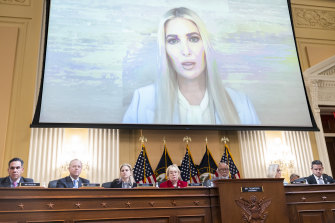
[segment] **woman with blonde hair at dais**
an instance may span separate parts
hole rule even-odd
[[[137,185],[134,179],[133,175],[133,171],[131,165],[127,163],[125,163],[120,166],[120,174],[119,178],[115,179],[111,182],[104,183],[103,186],[103,187],[110,188],[132,188],[137,187]]]
[[[213,50],[208,37],[208,34],[203,23],[196,13],[184,7],[169,10],[163,17],[159,25],[158,35],[159,57],[160,72],[156,83],[136,90],[131,103],[123,119],[123,123],[158,124],[191,124],[258,125],[260,123],[255,110],[251,102],[247,96],[232,89],[224,87],[217,68]]]
[[[160,188],[182,188],[187,187],[187,182],[181,180],[181,173],[177,165],[175,164],[173,164],[168,167],[167,167],[166,171],[167,181],[164,182],[159,185]]]

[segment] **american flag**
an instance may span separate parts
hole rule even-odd
[[[221,159],[221,162],[227,163],[229,167],[230,177],[233,179],[239,179],[240,177],[239,171],[238,170],[232,157],[229,149],[226,143],[225,145],[225,151]]]
[[[188,144],[186,148],[186,153],[182,161],[181,168],[181,179],[182,177],[183,181],[187,181],[189,183],[200,183],[200,179],[199,176],[198,171],[193,161],[193,159],[189,150]]]
[[[138,184],[145,183],[150,183],[154,184],[156,182],[156,178],[151,166],[147,155],[146,150],[144,145],[142,145],[142,150],[140,154],[139,155],[134,168],[134,176],[136,183],[140,183]],[[144,167],[145,165],[145,169]],[[145,178],[144,176],[145,174]]]

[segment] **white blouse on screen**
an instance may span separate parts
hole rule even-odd
[[[208,93],[207,89],[205,93],[205,94],[200,104],[198,105],[190,105],[186,98],[185,98],[178,88],[178,96],[179,112],[180,124],[211,124],[209,100]]]

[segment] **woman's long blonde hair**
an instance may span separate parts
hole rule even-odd
[[[277,173],[278,168],[279,170],[279,164],[270,164],[267,171],[267,177],[270,178],[275,178],[275,177]]]
[[[209,96],[209,103],[211,114],[211,124],[215,124],[215,114],[217,114],[221,124],[225,124],[236,125],[240,124],[239,116],[231,99],[224,87],[218,71],[212,47],[204,24],[196,13],[186,8],[182,7],[172,9],[165,13],[159,24],[158,36],[159,58],[159,64],[160,72],[156,86],[156,100],[155,123],[164,124],[172,123],[179,124],[174,122],[174,113],[178,112],[177,105],[177,96],[178,88],[177,75],[170,62],[167,56],[165,44],[166,44],[165,31],[165,26],[168,21],[175,18],[184,18],[194,23],[197,27],[200,33],[203,43],[205,52],[206,72],[206,86]]]

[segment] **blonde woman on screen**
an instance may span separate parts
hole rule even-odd
[[[217,69],[213,51],[204,24],[194,12],[186,8],[175,8],[168,11],[163,17],[159,25],[158,37],[160,72],[156,83],[136,90],[131,103],[123,119],[123,123],[148,124],[211,124],[234,125],[255,125],[260,124],[255,110],[250,100],[243,94],[229,88],[225,88],[223,84]]]

